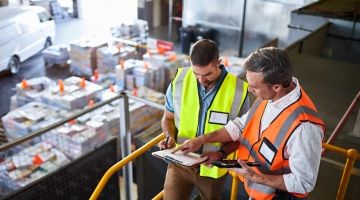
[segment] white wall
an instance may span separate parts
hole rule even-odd
[[[138,0],[78,0],[79,13],[79,17],[87,20],[91,20],[95,23],[103,23],[111,25],[112,24],[118,24],[122,22],[127,22],[137,18],[137,8]]]

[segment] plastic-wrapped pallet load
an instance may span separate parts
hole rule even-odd
[[[141,132],[152,125],[158,121],[160,121],[162,117],[163,111],[158,109],[153,108],[142,103],[130,100],[129,102],[130,116],[130,129],[131,133],[135,135]]]
[[[132,75],[134,67],[135,67],[133,63],[134,62],[136,62],[132,59],[127,60],[127,61],[116,66],[116,84],[119,89],[122,90],[130,88],[132,89],[135,88],[134,77],[129,75]]]
[[[148,34],[149,27],[147,21],[141,20],[134,20],[134,21],[128,24],[123,23],[117,26],[111,27],[111,32],[112,36],[118,38],[129,39],[133,41],[141,44],[145,44],[149,33]]]
[[[58,65],[63,65],[67,64],[70,58],[69,51],[69,46],[65,45],[53,45],[55,46],[51,46],[41,52],[41,55],[42,53],[45,64],[45,66],[49,66],[57,64]]]
[[[123,88],[131,90],[135,88],[143,87],[147,87],[154,90],[158,91],[163,92],[164,88],[165,76],[165,71],[163,67],[155,66],[145,61],[131,59],[124,62],[124,67],[117,68],[117,85],[119,88]]]
[[[137,51],[135,47],[129,46],[116,47],[112,46],[114,47],[107,47],[99,48],[97,51],[97,62],[98,72],[101,74],[111,73],[115,73],[115,67],[122,62],[129,59],[135,59],[139,58]]]
[[[39,102],[31,102],[27,104],[10,112],[2,118],[2,121],[5,129],[5,133],[8,138],[13,139],[21,137],[38,130],[49,125],[62,118],[66,115],[71,114],[60,109],[52,107],[43,103]]]
[[[56,170],[62,166],[70,162],[70,160],[60,151],[48,143],[41,142],[23,149],[15,154],[7,157],[4,161],[0,163],[0,194],[4,196],[11,192],[27,185],[39,179]]]
[[[97,72],[95,70],[94,75],[94,76],[91,77],[91,81],[96,84],[102,86],[103,88],[107,88],[116,85],[116,74],[114,73],[99,74],[95,75]]]
[[[70,45],[70,49],[71,69],[72,73],[79,75],[87,76],[91,76],[93,75],[93,71],[97,68],[97,59],[96,50],[99,48],[107,46],[107,42],[106,39],[93,37],[84,37],[71,43]]]
[[[41,98],[42,95],[47,92],[52,85],[55,83],[48,78],[46,77],[38,77],[33,79],[25,80],[25,79],[21,82],[16,84],[16,95],[12,97],[11,102],[11,106],[12,110],[19,107],[24,105],[27,103],[35,101],[40,102]]]
[[[223,62],[223,63],[228,71],[229,72],[240,78],[245,79],[246,69],[245,71],[244,64],[244,58],[234,57],[223,57],[221,58]]]
[[[84,125],[77,123],[70,124],[68,123],[45,134],[41,137],[43,141],[50,143],[55,146],[63,152],[72,159],[78,158],[78,157],[91,150],[97,145],[107,139],[107,135],[105,130],[98,128],[95,132],[95,129],[89,128],[90,124]],[[97,125],[93,123],[91,126],[100,127],[100,128],[104,126],[103,124]]]
[[[137,91],[138,97],[151,101],[157,103],[161,105],[164,105],[165,103],[165,94],[162,93],[145,87],[139,87]]]
[[[50,88],[49,92],[41,97],[41,101],[49,105],[64,108],[69,110],[80,109],[87,105],[89,101],[97,99],[99,94],[103,87],[86,80],[78,77],[73,76],[68,78],[63,81],[63,91],[61,91],[61,85]]]
[[[164,89],[166,90],[166,88],[173,78],[175,77],[177,69],[180,67],[189,67],[190,65],[189,59],[188,59],[186,55],[179,55],[172,51],[163,51],[159,49],[149,49],[147,53],[143,55],[143,60],[150,63],[155,66],[164,68],[165,72]],[[161,91],[161,92],[165,92],[166,91]]]

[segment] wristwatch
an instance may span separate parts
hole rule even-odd
[[[226,158],[227,156],[227,154],[225,150],[221,148],[217,151],[220,152],[222,154],[222,158]]]

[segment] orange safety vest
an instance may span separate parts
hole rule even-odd
[[[318,115],[317,111],[313,103],[305,92],[301,88],[301,94],[298,100],[287,107],[275,118],[265,130],[261,134],[261,119],[265,110],[268,101],[257,99],[249,110],[249,112],[242,135],[242,140],[238,152],[238,158],[243,160],[259,162],[261,166],[253,169],[265,174],[279,175],[291,173],[288,159],[284,158],[284,152],[287,141],[297,127],[303,122],[310,122],[322,126],[324,132],[325,127],[324,123]],[[249,196],[254,199],[272,199],[275,195],[276,189],[265,185],[256,183],[239,176],[240,180],[244,181],[244,186]],[[290,193],[299,198],[304,198],[309,194]]]

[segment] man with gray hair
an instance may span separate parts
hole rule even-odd
[[[301,87],[298,81],[293,75],[293,67],[285,50],[271,47],[255,50],[245,61],[246,75],[249,85],[248,90],[258,97],[248,112],[244,115],[228,122],[225,127],[210,133],[184,142],[181,149],[184,153],[197,151],[201,146],[207,143],[219,142],[240,141],[238,152],[238,162],[242,168],[233,169],[238,175],[251,199],[307,199],[308,193],[313,190],[316,182],[320,161],[325,126],[323,121],[318,115],[316,108],[310,98]],[[261,167],[249,167],[244,162],[259,162]]]

